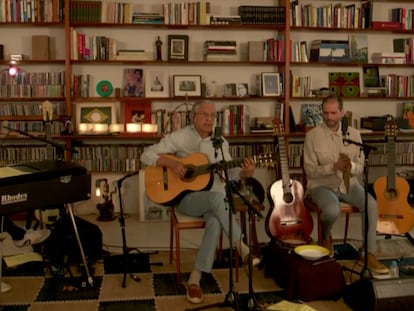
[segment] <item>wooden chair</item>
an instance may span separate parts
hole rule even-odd
[[[353,213],[359,213],[359,209],[352,205],[344,202],[340,202],[340,212],[341,214],[345,214],[345,224],[343,242],[345,244],[347,240],[348,234],[349,222],[350,214]],[[310,199],[305,197],[304,202],[305,207],[311,211],[315,211],[317,215],[317,230],[318,244],[321,245],[323,240],[322,233],[323,232],[322,228],[322,224],[320,218],[321,212],[318,206]]]
[[[205,228],[205,220],[201,217],[193,217],[184,215],[175,210],[175,206],[170,206],[170,234],[169,257],[169,262],[171,265],[173,260],[173,256],[174,236],[175,236],[176,273],[176,279],[178,287],[181,283],[180,252],[180,231],[190,229],[200,229]],[[221,259],[222,245],[222,235],[219,241],[218,252],[218,256],[219,260]],[[238,280],[238,260],[235,260],[235,275],[236,283]],[[238,259],[238,253],[237,248],[234,252],[234,257]]]

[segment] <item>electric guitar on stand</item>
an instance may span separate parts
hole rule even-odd
[[[414,214],[411,207],[408,203],[408,196],[410,189],[408,182],[403,178],[395,174],[395,148],[396,126],[395,122],[392,116],[388,116],[385,128],[385,135],[387,139],[387,176],[380,177],[375,181],[374,186],[378,207],[377,231],[386,234],[406,234],[414,227]]]
[[[291,246],[309,243],[311,234],[313,227],[313,220],[311,214],[306,208],[303,201],[304,194],[304,190],[302,185],[299,181],[291,179],[289,173],[285,142],[282,125],[278,121],[275,124],[275,135],[278,136],[278,142],[280,157],[280,163],[282,179],[275,182],[270,188],[271,204],[271,208],[267,217],[267,229],[269,234],[278,241]]]

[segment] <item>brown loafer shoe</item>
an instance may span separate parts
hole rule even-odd
[[[186,293],[187,299],[188,301],[195,304],[201,303],[204,299],[204,295],[202,290],[199,285],[195,284],[191,284],[187,286],[187,295]]]
[[[368,253],[367,261],[367,265],[369,270],[374,273],[381,274],[385,274],[389,273],[389,269],[383,264],[377,260],[375,256],[371,253]],[[358,259],[357,263],[358,265],[363,266],[364,266],[364,257],[362,256]]]

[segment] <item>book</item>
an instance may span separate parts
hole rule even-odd
[[[50,58],[50,48],[49,44],[50,40],[49,41],[49,36],[45,35],[33,35],[32,38],[32,60],[49,60]]]

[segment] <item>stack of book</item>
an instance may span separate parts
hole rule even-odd
[[[237,50],[237,41],[218,41],[208,40],[210,41],[205,41],[204,46],[204,61],[238,61]]]
[[[132,18],[131,22],[134,24],[164,24],[164,16],[159,13],[153,13],[139,12],[135,12],[132,14]]]
[[[211,16],[210,19],[210,24],[241,24],[241,17],[237,15],[233,16]]]
[[[143,50],[130,50],[125,49],[121,50],[118,50],[117,52],[116,59],[119,60],[151,60],[151,58],[149,54]]]

